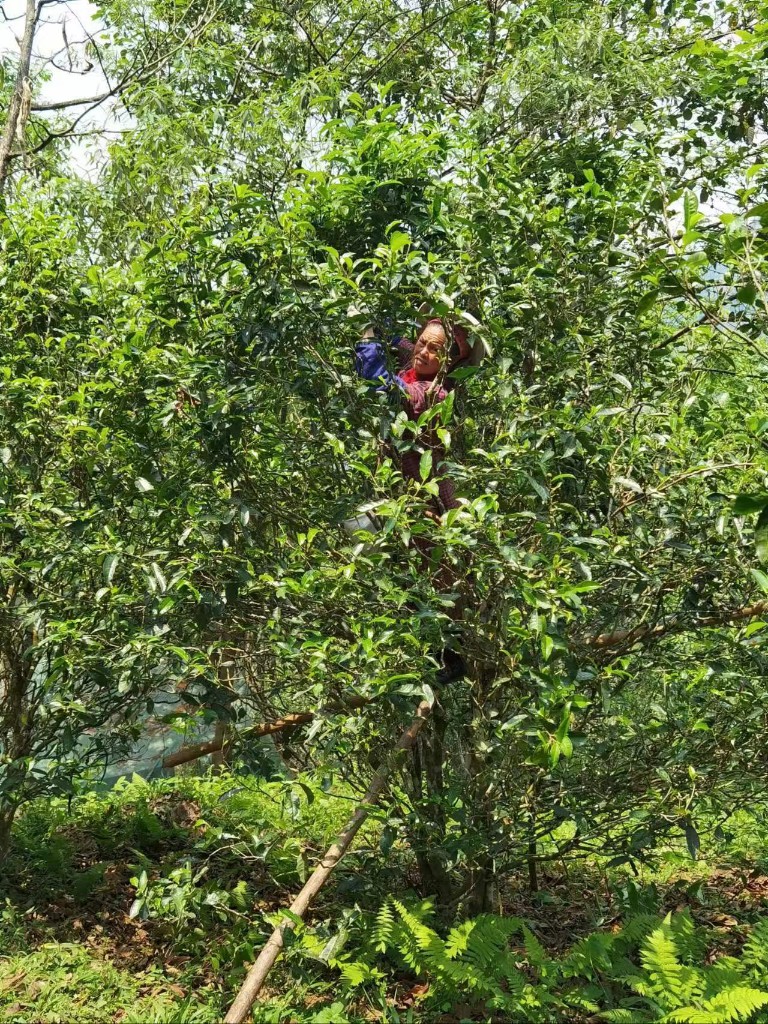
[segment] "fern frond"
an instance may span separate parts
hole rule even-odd
[[[523,925],[522,930],[526,955],[531,966],[539,970],[540,973],[546,973],[546,969],[549,965],[550,961],[544,948],[537,938],[530,930],[527,926]]]
[[[455,962],[447,955],[445,944],[436,931],[422,921],[418,910],[415,912],[397,899],[393,899],[393,903],[405,926],[397,940],[398,947],[407,964],[420,973],[430,972],[438,977],[444,983],[456,988],[477,988],[481,980],[481,975],[471,970],[469,965]]]
[[[681,1007],[662,1018],[662,1024],[733,1024],[746,1021],[758,1010],[768,1004],[768,993],[746,987],[740,986],[726,989],[711,999],[705,1001],[698,1006]]]
[[[616,937],[617,944],[621,944],[626,949],[632,948],[642,942],[648,934],[658,926],[658,916],[650,914],[639,914],[626,922],[621,931]]]
[[[594,1015],[598,1014],[600,1010],[600,1006],[592,1000],[583,995],[577,991],[567,993],[563,996],[563,1000],[566,1006]]]
[[[394,941],[395,919],[395,914],[389,897],[382,905],[376,916],[376,922],[372,937],[373,944],[375,949],[380,952],[385,952],[392,947]]]
[[[248,888],[248,883],[242,879],[234,887],[231,892],[232,903],[235,908],[241,911],[245,911],[249,909]]]
[[[382,980],[384,976],[380,970],[365,963],[357,961],[345,962],[336,961],[334,965],[338,967],[345,985],[350,988],[355,988],[363,984],[373,982],[378,982]]]
[[[604,1011],[598,1014],[599,1018],[612,1024],[643,1024],[650,1021],[657,1020],[657,1016],[649,1012],[625,1008],[615,1008],[610,1010]]]
[[[702,994],[703,998],[711,998],[725,989],[739,986],[743,984],[745,980],[739,961],[730,957],[721,957],[712,966],[704,971],[704,988]]]
[[[462,955],[480,967],[493,964],[506,948],[510,937],[524,927],[523,922],[516,918],[507,918],[490,914],[485,914],[464,922],[452,929],[446,939],[445,948],[447,955],[452,958]]]
[[[671,928],[678,954],[681,960],[690,962],[701,958],[705,953],[706,945],[702,938],[701,930],[697,928],[687,907],[682,912],[674,914],[671,919]]]
[[[692,1024],[731,1024],[731,1022],[746,1021],[758,1010],[768,1005],[768,991],[760,990],[746,986],[737,986],[728,988],[702,1003],[702,1011],[709,1014],[709,1018],[698,1020],[691,1018]]]
[[[596,932],[583,939],[574,946],[562,962],[562,968],[567,976],[580,976],[595,969],[606,970],[611,966],[612,959],[611,954],[616,943],[616,936],[608,932]]]
[[[751,969],[761,972],[762,977],[768,974],[768,919],[767,917],[754,926],[743,948],[742,958],[745,965]]]
[[[702,994],[704,986],[701,974],[693,968],[680,964],[678,953],[671,922],[671,915],[668,915],[659,927],[647,936],[641,948],[641,961],[648,974],[648,992],[669,1011],[686,1006],[698,995]]]

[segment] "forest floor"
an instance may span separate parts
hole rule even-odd
[[[134,777],[109,793],[33,805],[17,823],[14,844],[0,881],[0,1020],[29,1024],[40,1022],[211,1022],[220,1020],[250,961],[271,929],[265,918],[289,902],[317,854],[337,831],[351,804],[308,783],[298,799],[294,787],[225,775],[206,779],[182,778],[148,784]],[[768,840],[756,820],[742,814],[730,823],[731,839],[694,862],[685,850],[666,849],[637,875],[588,861],[551,871],[539,878],[539,891],[532,894],[524,877],[505,884],[498,911],[523,918],[549,954],[558,955],[595,930],[614,930],[631,913],[688,910],[697,924],[706,928],[711,957],[738,953],[751,926],[768,912]],[[270,989],[254,1018],[260,1022],[414,1021],[505,1020],[460,1006],[436,1014],[422,1003],[429,986],[402,966],[388,972],[384,1002],[363,986],[353,995],[340,995],[339,972],[299,942],[270,978]],[[390,892],[406,898],[413,868],[397,845],[383,858],[380,847],[381,824],[374,821],[364,829],[355,848],[313,911],[309,931],[323,944],[345,918],[353,931],[356,914],[377,911]]]

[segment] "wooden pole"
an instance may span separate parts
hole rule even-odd
[[[412,722],[401,736],[390,757],[377,770],[362,801],[332,845],[328,850],[288,910],[293,918],[287,918],[277,926],[252,967],[225,1018],[225,1024],[241,1024],[248,1014],[283,946],[285,931],[294,927],[296,918],[302,918],[316,895],[324,885],[335,867],[345,854],[372,807],[378,802],[390,774],[405,753],[412,748],[431,711],[431,705],[424,700],[419,706]]]

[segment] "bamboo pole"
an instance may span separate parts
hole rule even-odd
[[[241,1024],[248,1014],[283,946],[285,931],[294,928],[296,918],[302,919],[314,898],[327,881],[332,871],[345,854],[372,807],[378,802],[390,773],[396,766],[403,754],[412,748],[431,711],[431,705],[424,700],[419,706],[412,722],[401,736],[390,757],[377,770],[362,801],[289,908],[292,918],[286,918],[276,927],[247,976],[225,1018],[225,1024]]]

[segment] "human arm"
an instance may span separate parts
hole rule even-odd
[[[390,390],[401,385],[396,373],[390,368],[386,350],[386,343],[376,333],[372,327],[368,327],[355,348],[355,366],[357,374],[363,379],[377,383],[381,390]],[[410,363],[413,347],[406,339],[396,336],[391,339],[389,346],[396,356],[398,370],[402,371]]]

